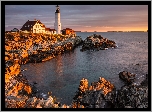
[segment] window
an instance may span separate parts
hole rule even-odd
[[[36,29],[34,29],[34,30],[36,34]]]

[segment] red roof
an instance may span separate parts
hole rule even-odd
[[[55,29],[45,28],[45,30],[50,31],[57,31]]]
[[[67,29],[62,29],[65,30],[73,30],[69,28],[65,28]]]
[[[52,31],[57,31],[54,29],[49,29]]]
[[[50,31],[50,28],[45,28],[46,31]]]

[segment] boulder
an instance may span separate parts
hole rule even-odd
[[[116,48],[117,47],[115,42],[112,40],[108,40],[108,39],[101,36],[102,35],[97,35],[96,34],[92,35],[86,38],[83,43],[82,47],[83,48],[79,50],[81,51],[90,50],[104,50],[106,48]]]
[[[124,71],[119,73],[119,78],[121,79],[128,84],[129,84],[133,83],[135,78],[135,74],[133,74],[129,72]]]

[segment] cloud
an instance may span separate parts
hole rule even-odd
[[[6,25],[7,27],[12,26],[23,26],[21,25]]]
[[[114,27],[108,26],[97,26],[94,28],[112,28]]]
[[[83,26],[86,27],[92,27],[90,26]]]

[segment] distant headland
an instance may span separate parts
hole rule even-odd
[[[146,31],[106,31],[109,32],[148,32],[148,30]]]

